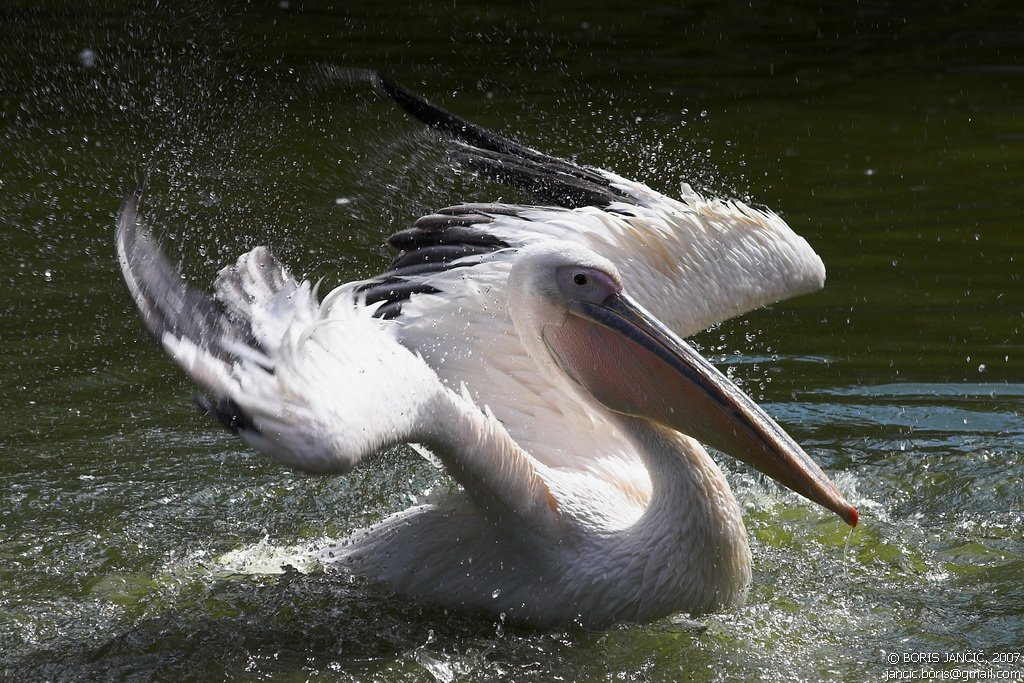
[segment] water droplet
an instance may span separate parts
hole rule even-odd
[[[495,624],[496,628],[496,635],[501,638],[504,634],[504,624],[506,619],[506,615],[503,610],[499,615],[499,621]]]
[[[89,48],[85,48],[79,52],[78,57],[82,66],[86,68],[93,68],[96,64],[96,55],[95,51]]]

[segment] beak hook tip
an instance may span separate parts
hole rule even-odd
[[[856,507],[851,505],[843,512],[842,517],[845,522],[852,528],[854,528],[858,525],[859,519],[859,513]]]

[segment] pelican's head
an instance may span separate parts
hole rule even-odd
[[[681,432],[750,465],[794,491],[836,513],[853,527],[859,516],[824,473],[787,433],[731,381],[625,293],[618,271],[610,261],[579,245],[564,244],[527,247],[520,252],[509,276],[510,312],[529,353],[553,372],[567,377],[598,402],[614,412],[640,417]]]

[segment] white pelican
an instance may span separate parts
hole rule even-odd
[[[148,330],[206,394],[198,403],[253,447],[296,469],[320,473],[347,472],[363,459],[397,443],[419,444],[437,457],[460,487],[384,519],[323,553],[324,558],[422,601],[495,614],[543,628],[573,622],[595,628],[621,621],[645,622],[675,612],[703,613],[742,602],[749,587],[751,558],[741,512],[722,473],[701,442],[739,459],[855,525],[858,515],[813,460],[758,406],[681,339],[731,315],[823,286],[821,259],[776,215],[735,202],[704,198],[685,186],[678,201],[611,173],[542,154],[458,118],[385,78],[372,76],[375,85],[420,119],[452,137],[461,161],[483,173],[532,192],[546,206],[467,204],[438,210],[387,240],[396,255],[388,270],[370,280],[345,284],[318,301],[313,285],[297,281],[265,247],[255,248],[218,273],[214,298],[188,287],[149,234],[137,227],[138,193],[128,195],[119,214],[116,241],[122,272]]]

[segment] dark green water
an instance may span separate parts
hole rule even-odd
[[[0,671],[8,679],[565,680],[881,680],[890,656],[983,650],[990,663],[961,669],[1019,674],[1022,665],[992,663],[994,653],[1024,651],[1024,290],[1020,278],[1024,249],[1024,14],[1014,3],[906,4],[710,3],[612,9],[585,2],[531,10],[372,3],[361,5],[293,2],[236,4],[14,3],[0,8],[0,416]],[[606,167],[671,192],[681,179],[708,193],[749,198],[777,211],[820,252],[830,272],[825,291],[730,322],[696,339],[822,462],[862,511],[862,524],[850,537],[836,520],[727,463],[744,508],[755,555],[755,583],[747,607],[691,623],[682,618],[602,632],[523,633],[496,622],[422,608],[316,572],[269,573],[283,561],[302,566],[303,549],[378,519],[438,482],[438,475],[406,450],[384,453],[348,478],[310,478],[280,470],[208,424],[190,405],[189,386],[144,334],[118,276],[111,238],[114,214],[124,191],[145,179],[145,210],[200,282],[249,246],[268,244],[299,272],[337,283],[381,267],[381,238],[431,208],[463,199],[492,199],[504,190],[447,175],[442,145],[365,90],[329,79],[324,65],[379,67],[459,113],[547,151]]]

